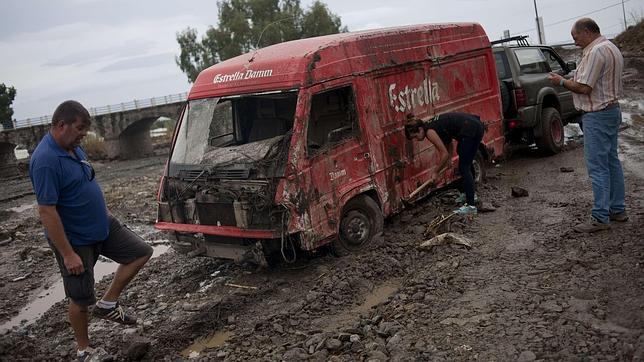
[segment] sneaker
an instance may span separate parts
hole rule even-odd
[[[466,204],[455,210],[454,209],[454,213],[461,215],[476,215],[478,211],[477,212],[477,208],[475,206],[471,206]]]
[[[610,221],[625,222],[629,220],[629,217],[625,211],[623,211],[623,212],[609,215],[609,219]]]
[[[603,223],[597,220],[595,217],[591,216],[588,222],[579,224],[574,227],[573,230],[579,233],[593,233],[599,231],[610,229],[610,223]]]
[[[92,312],[92,316],[98,318],[107,320],[122,324],[129,325],[134,325],[137,321],[135,317],[126,314],[122,307],[117,303],[114,308],[103,308],[96,306],[95,307]]]
[[[458,204],[462,204],[466,203],[466,197],[465,193],[460,193],[458,197],[454,201]],[[475,203],[478,203],[479,200],[477,195],[475,193],[474,199]]]

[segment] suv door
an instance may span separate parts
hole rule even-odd
[[[550,49],[546,48],[541,48],[542,51],[550,69],[548,70],[551,72],[557,73],[563,76],[567,79],[571,79],[572,75],[568,68],[561,58],[559,57],[557,53]],[[561,107],[561,115],[564,119],[569,117],[576,113],[573,102],[572,96],[572,92],[563,87],[556,86],[555,90],[558,94]]]

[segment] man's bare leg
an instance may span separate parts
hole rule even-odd
[[[128,264],[122,264],[118,266],[111,284],[107,291],[103,297],[102,300],[109,302],[117,300],[122,291],[144,265],[150,259],[151,255],[147,255],[142,257],[141,257]]]
[[[78,350],[85,350],[89,346],[88,327],[88,308],[85,306],[78,305],[71,301],[70,300],[69,306],[69,310],[68,312],[70,323],[74,332]]]

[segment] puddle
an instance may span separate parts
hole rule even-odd
[[[199,354],[205,350],[214,348],[222,346],[226,342],[233,336],[233,333],[229,331],[220,331],[208,337],[198,340],[181,352],[182,356],[189,358],[195,358],[199,357]]]
[[[39,318],[52,306],[65,298],[64,288],[61,279],[59,278],[52,283],[50,288],[44,290],[35,296],[34,300],[22,309],[19,314],[0,326],[0,334],[17,326],[25,326],[34,322]],[[116,270],[118,263],[110,261],[103,261],[99,259],[94,269],[95,277],[95,281],[98,282],[104,277],[112,273]],[[154,258],[166,252],[171,247],[166,244],[153,245],[154,252],[152,258]]]
[[[567,144],[572,141],[580,139],[583,135],[583,133],[581,129],[577,123],[570,123],[565,126],[564,127],[564,144]]]
[[[392,284],[386,283],[375,288],[367,295],[364,302],[354,310],[360,312],[366,312],[370,311],[373,307],[385,301],[398,290],[399,286],[398,284]]]
[[[7,211],[18,213],[21,213],[25,211],[29,210],[35,207],[36,205],[36,203],[28,203],[30,204],[25,204],[11,208],[10,207]]]

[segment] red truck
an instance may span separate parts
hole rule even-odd
[[[445,112],[460,111],[479,115],[487,127],[474,168],[480,176],[481,161],[502,155],[504,143],[501,103],[494,59],[488,38],[481,26],[474,23],[420,25],[338,34],[277,44],[221,62],[201,72],[190,91],[187,104],[177,125],[170,156],[159,188],[157,229],[172,231],[174,249],[217,257],[239,260],[251,257],[262,262],[267,255],[279,255],[288,260],[294,258],[297,250],[312,250],[329,243],[338,251],[355,251],[367,247],[382,235],[383,219],[401,210],[410,199],[410,195],[428,180],[438,161],[437,152],[428,141],[413,142],[405,138],[404,123],[407,117],[427,118]],[[446,171],[436,184],[421,190],[420,197],[459,178],[456,167]]]

